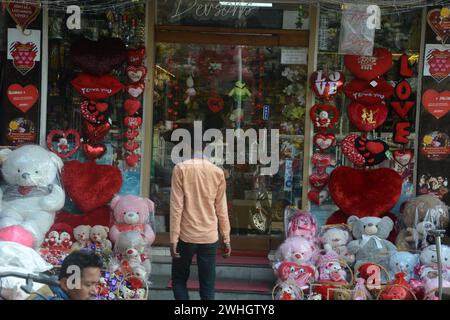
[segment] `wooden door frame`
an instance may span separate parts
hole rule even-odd
[[[155,69],[155,50],[157,42],[176,43],[210,44],[264,46],[289,47],[299,47],[308,48],[308,76],[313,72],[316,65],[317,57],[318,10],[316,5],[310,5],[310,30],[257,29],[214,28],[210,27],[203,27],[168,25],[156,25],[155,6],[155,0],[150,0],[148,4],[148,27],[153,32],[148,32],[147,43],[153,43],[152,49],[147,58],[147,63],[150,71]],[[258,252],[266,252],[276,249],[285,238],[281,235],[231,235],[232,246],[234,251]],[[153,85],[151,90],[147,89],[146,102],[146,110],[152,110],[145,116],[146,122],[152,122],[145,126],[145,134],[150,140],[146,147],[150,150],[145,154],[147,159],[145,181],[148,181],[148,187],[143,187],[144,195],[149,196],[150,176],[150,170],[152,158],[153,142]],[[312,131],[308,115],[305,126],[305,158],[310,156]],[[168,232],[158,232],[153,246],[170,246],[170,241]],[[311,108],[314,98],[308,89],[307,102],[307,111]],[[310,171],[310,159],[304,161],[304,173]],[[150,76],[151,85],[155,82],[153,71]],[[304,207],[309,204],[308,200],[302,202]],[[303,189],[303,199],[305,199],[306,189]],[[303,188],[307,179],[303,179]]]

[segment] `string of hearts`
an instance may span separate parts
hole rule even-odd
[[[123,123],[126,129],[123,135],[124,140],[123,145],[125,152],[125,161],[128,167],[134,168],[138,166],[140,159],[140,155],[138,152],[140,145],[136,140],[140,133],[139,130],[142,124],[142,119],[140,111],[142,107],[141,99],[140,99],[145,89],[145,84],[144,80],[147,73],[147,68],[142,65],[145,57],[145,48],[139,48],[137,49],[131,49],[127,51],[127,62],[126,73],[128,81],[128,85],[126,87],[127,94],[128,96],[124,103],[124,115]]]

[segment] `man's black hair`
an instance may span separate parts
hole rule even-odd
[[[59,275],[59,279],[67,278],[74,274],[66,272],[70,266],[78,266],[82,272],[86,268],[98,268],[103,269],[103,262],[101,258],[92,251],[86,250],[79,250],[81,251],[76,251],[70,254],[65,258],[61,267]]]

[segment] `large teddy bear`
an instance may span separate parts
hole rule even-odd
[[[0,240],[11,240],[4,234],[11,234],[12,228],[17,233],[23,234],[25,238],[29,233],[33,240],[32,246],[37,249],[43,241],[45,235],[52,225],[55,219],[55,213],[63,207],[65,199],[65,194],[61,187],[56,183],[58,172],[63,168],[63,162],[57,155],[37,145],[26,145],[12,151],[7,149],[2,151],[2,174],[7,184],[0,192]]]
[[[133,231],[139,231],[148,245],[151,245],[155,239],[155,234],[150,224],[150,219],[154,213],[154,204],[151,200],[132,195],[127,195],[123,197],[116,195],[111,202],[111,207],[113,211],[114,223],[110,231],[110,239],[115,243],[122,232]]]
[[[394,225],[393,221],[388,217],[379,218],[377,217],[369,217],[359,218],[355,216],[351,216],[346,223],[351,225],[353,236],[356,240],[351,241],[348,245],[348,250],[351,254],[355,254],[355,270],[358,270],[363,264],[371,262],[382,266],[387,270],[389,267],[389,261],[391,254],[398,249],[387,239]]]
[[[421,195],[407,202],[403,207],[401,214],[401,219],[403,224],[403,228],[398,235],[396,242],[397,247],[402,250],[420,250],[433,242],[432,237],[428,237],[428,230],[439,229],[444,229],[448,227],[449,219],[448,206],[437,197],[433,195]]]

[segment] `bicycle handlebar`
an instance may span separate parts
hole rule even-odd
[[[12,277],[21,278],[27,280],[31,280],[35,282],[40,283],[51,286],[59,286],[59,282],[55,277],[47,275],[43,273],[35,274],[25,274],[17,272],[0,272],[0,280],[1,278]]]

